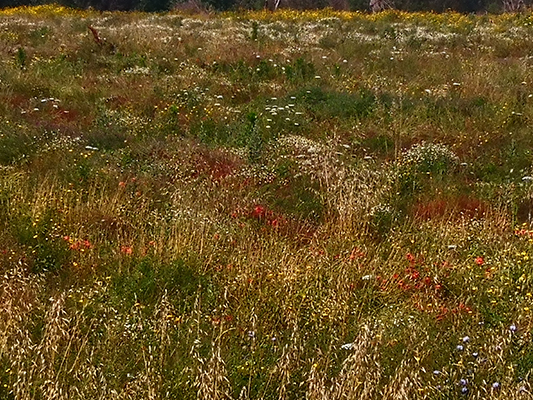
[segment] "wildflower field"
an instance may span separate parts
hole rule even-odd
[[[387,12],[372,15],[331,11],[242,12],[198,15],[78,11],[57,6],[0,9],[0,399],[23,399],[530,399],[533,364],[533,14],[472,15]]]

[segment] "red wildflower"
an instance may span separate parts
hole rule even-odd
[[[131,255],[133,252],[133,250],[131,246],[121,246],[120,251],[125,254],[127,255]]]
[[[413,254],[409,253],[407,253],[406,256],[406,258],[409,262],[414,264],[415,262],[415,258]]]
[[[262,205],[256,205],[253,210],[252,215],[253,217],[260,218],[265,216],[266,210]]]
[[[353,260],[360,257],[364,257],[365,255],[366,254],[357,247],[355,247],[351,252],[351,253],[349,257],[350,260]]]
[[[481,265],[480,266],[484,264],[484,261],[483,257],[477,256],[479,257],[476,257],[475,261],[477,265]]]

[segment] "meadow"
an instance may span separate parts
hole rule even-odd
[[[533,226],[533,14],[475,15],[386,12],[371,15],[328,10],[194,14],[174,12],[160,14],[78,11],[58,6],[0,9],[0,399],[460,399],[524,399],[532,397],[533,342]]]

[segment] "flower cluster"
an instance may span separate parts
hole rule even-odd
[[[81,252],[84,252],[90,249],[94,248],[94,246],[89,240],[83,239],[84,240],[75,239],[69,236],[65,236],[64,235],[63,240],[69,244],[69,249]]]
[[[432,278],[426,271],[421,271],[421,268],[416,267],[417,259],[412,253],[407,253],[406,258],[409,262],[409,266],[405,268],[402,274],[398,273],[393,274],[389,279],[382,279],[379,275],[377,279],[380,283],[380,287],[382,291],[386,291],[391,283],[404,291],[431,291],[437,293],[442,289],[442,285],[438,282],[436,278]]]
[[[247,220],[254,220],[266,225],[270,226],[273,228],[278,228],[287,224],[287,219],[283,216],[277,213],[270,209],[266,206],[261,204],[256,204],[253,208],[246,210],[241,210],[235,211],[230,215],[234,218],[243,218]]]
[[[437,143],[431,143],[422,142],[422,143],[413,145],[410,149],[403,154],[400,165],[413,168],[419,172],[425,173],[432,172],[442,173],[447,171],[454,167],[459,163],[459,159],[455,153],[449,149],[446,145]]]

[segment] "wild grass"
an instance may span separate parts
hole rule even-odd
[[[0,397],[8,399],[427,399],[480,398],[521,399],[531,397],[532,345],[532,162],[530,129],[533,95],[531,69],[532,17],[530,13],[483,16],[386,12],[373,15],[331,11],[246,12],[202,15],[80,12],[54,5],[0,10]]]

